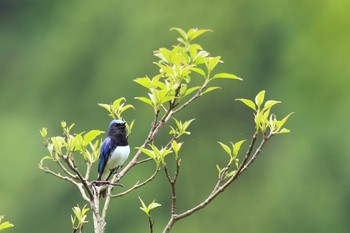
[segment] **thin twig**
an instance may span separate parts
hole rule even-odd
[[[151,217],[150,215],[148,218],[149,223],[150,233],[153,233],[153,230],[154,222]]]
[[[90,175],[92,164],[87,162],[86,165],[87,167],[85,175],[85,180],[88,180]]]
[[[87,192],[88,192],[90,200],[91,198],[92,200],[94,196],[91,189],[91,186],[90,186],[82,175],[77,168],[73,160],[71,160],[68,156],[66,160],[65,160],[69,167],[79,178],[79,179]]]
[[[192,102],[196,99],[200,97],[202,95],[204,88],[208,85],[209,81],[207,79],[200,88],[196,93],[196,94],[192,96],[189,100],[173,111],[173,114],[175,114],[180,111],[186,107]]]
[[[151,158],[147,158],[136,162],[135,166],[136,165],[140,164],[150,161],[154,159]]]
[[[81,184],[75,181],[71,178],[67,176],[63,176],[59,173],[54,172],[48,168],[41,166],[43,167],[38,167],[42,170],[47,173],[57,177],[61,179],[66,180],[78,187],[78,188],[81,193],[82,197],[85,201],[89,201],[89,198],[87,197],[85,192]]]
[[[145,185],[153,180],[157,175],[160,169],[161,168],[157,168],[153,174],[148,179],[141,183],[139,181],[133,186],[127,190],[123,192],[113,195],[111,195],[111,198],[114,198],[122,196],[127,194],[134,190],[139,188]]]

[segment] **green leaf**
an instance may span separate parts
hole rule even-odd
[[[219,74],[215,74],[213,78],[212,77],[212,81],[214,79],[229,79],[238,80],[242,80],[242,79],[233,74],[225,73],[217,73]]]
[[[109,112],[111,112],[111,106],[108,104],[98,103],[98,105],[104,108]]]
[[[134,98],[145,103],[153,107],[154,107],[153,103],[152,103],[151,99],[144,97],[136,97]]]
[[[230,148],[225,144],[221,142],[218,142],[221,146],[226,152],[230,157],[232,157],[232,153]]]
[[[199,74],[205,78],[206,76],[205,71],[201,69],[196,67],[192,67],[191,69],[190,67],[190,70],[195,72]]]
[[[119,116],[120,115],[125,111],[126,111],[126,110],[131,108],[135,110],[134,106],[130,104],[128,104],[124,106],[122,105],[120,106],[117,112],[118,112]]]
[[[196,87],[192,87],[186,90],[184,96],[186,96],[199,89],[200,89],[200,86],[194,86]]]
[[[204,91],[203,90],[202,95],[210,92],[218,89],[221,89],[221,87],[209,87]]]
[[[265,94],[265,90],[263,90],[259,92],[255,98],[255,102],[258,107],[259,110],[260,108],[260,107],[262,104],[264,100]]]
[[[178,159],[178,153],[181,148],[181,147],[183,143],[177,143],[176,139],[175,141],[174,139],[172,142],[172,148],[175,154],[176,159]]]
[[[239,101],[240,101],[255,111],[256,111],[256,107],[253,101],[252,101],[248,99],[245,99],[241,98],[239,99],[235,99]]]
[[[43,138],[45,139],[47,136],[47,128],[42,128],[40,132]]]
[[[212,32],[212,30],[208,29],[200,29],[200,30],[197,28],[192,28],[194,29],[190,29],[187,33],[189,40],[191,41],[203,34],[207,32]]]
[[[133,81],[141,85],[141,86],[145,86],[144,87],[149,89],[152,85],[150,78],[146,76],[147,77],[137,78],[133,80]]]
[[[176,30],[174,31],[176,31],[186,40],[188,40],[188,38],[187,34],[184,30],[180,28],[174,28],[176,27],[170,29],[170,31]]]
[[[151,210],[152,210],[156,208],[161,206],[161,204],[155,202],[155,200],[147,206],[146,205],[143,200],[139,197],[138,197],[141,203],[141,205],[140,209],[149,217],[150,217],[150,214]]]
[[[234,158],[236,158],[241,147],[241,145],[247,140],[242,140],[240,141],[239,141],[234,144],[232,144],[233,148],[233,152]]]
[[[207,51],[201,50],[201,51],[197,53],[196,58],[195,56],[194,61],[197,65],[202,64],[206,62],[207,62],[208,58],[207,58],[209,54]]]
[[[154,55],[162,60],[163,62],[170,63],[170,50],[169,50],[165,48],[160,48],[159,50],[154,53]]]
[[[102,133],[104,133],[104,131],[98,130],[92,130],[90,131],[84,135],[84,141],[85,145],[87,145],[98,136]]]
[[[282,102],[274,100],[269,100],[265,102],[263,110],[264,109],[265,110],[272,107],[273,106]]]
[[[223,62],[219,60],[221,59],[220,58],[222,57],[218,56],[217,57],[213,57],[209,58],[208,64],[207,67],[209,71],[212,71],[216,66],[219,62]]]
[[[113,102],[113,106],[115,110],[118,109],[121,104],[122,101],[126,102],[125,101],[127,100],[123,97],[117,99]]]
[[[278,122],[277,131],[278,133],[282,127],[286,122],[291,115],[295,113],[293,112],[289,114],[280,121]],[[286,130],[285,131],[284,129],[285,133],[287,133]]]
[[[190,56],[193,61],[196,56],[198,51],[198,50],[202,50],[202,47],[198,44],[191,44],[189,48]]]
[[[155,199],[149,206],[148,208],[151,210],[161,206],[161,204],[155,202]]]
[[[0,224],[0,230],[1,230],[13,227],[14,225],[7,221]]]
[[[149,150],[145,148],[139,147],[137,147],[135,148],[141,151],[148,156],[154,160],[156,160],[156,156],[154,152],[151,150]]]
[[[288,129],[284,128],[279,131],[275,133],[277,134],[289,133],[291,131]]]

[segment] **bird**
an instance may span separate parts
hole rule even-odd
[[[112,175],[114,173],[120,168],[127,159],[130,153],[130,147],[128,143],[127,133],[126,126],[126,122],[118,119],[119,120],[113,120],[110,122],[107,135],[103,142],[101,146],[100,151],[98,166],[98,176],[97,181],[108,181]],[[102,197],[105,196],[105,190],[101,190],[100,194]]]

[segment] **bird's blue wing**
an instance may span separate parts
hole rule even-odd
[[[113,150],[114,148],[115,150],[115,146],[113,146],[113,142],[108,136],[104,141],[101,147],[100,152],[98,168],[98,172],[99,176],[98,175],[98,179],[99,181],[106,165],[110,155]]]

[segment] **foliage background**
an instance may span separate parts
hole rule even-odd
[[[350,206],[349,157],[349,87],[350,15],[350,2],[345,0],[294,1],[260,0],[147,1],[37,1],[1,0],[0,5],[0,157],[0,212],[16,226],[7,232],[69,232],[71,208],[80,201],[74,187],[41,172],[36,166],[45,153],[38,130],[45,125],[53,136],[59,133],[60,121],[75,122],[77,131],[93,129],[106,129],[110,120],[104,110],[97,106],[98,101],[108,103],[123,95],[138,109],[126,116],[137,121],[130,140],[133,147],[140,145],[150,125],[150,108],[132,98],[142,95],[144,90],[131,80],[137,77],[156,74],[157,69],[153,64],[153,50],[175,43],[176,34],[168,30],[174,26],[186,29],[191,27],[208,28],[215,30],[200,40],[201,44],[215,55],[222,55],[222,69],[244,78],[244,82],[221,81],[224,90],[205,96],[181,116],[185,119],[197,118],[191,127],[192,134],[185,143],[180,181],[179,208],[183,210],[196,204],[206,196],[212,186],[216,176],[215,164],[224,161],[225,157],[216,141],[237,141],[248,137],[252,131],[252,116],[248,109],[233,99],[241,97],[252,98],[261,89],[267,90],[267,98],[280,100],[284,103],[276,108],[281,117],[292,111],[296,112],[286,125],[293,133],[272,139],[260,158],[238,182],[203,211],[177,224],[173,232],[239,232],[243,233],[306,232],[346,232],[349,227]],[[164,177],[160,175],[153,184],[130,195],[114,201],[110,209],[107,232],[146,232],[147,222],[139,208],[138,195],[149,204],[154,198],[164,206],[154,211],[157,233],[163,227],[168,216],[170,193]],[[124,181],[126,185],[150,173],[152,166],[147,165],[132,173]]]

